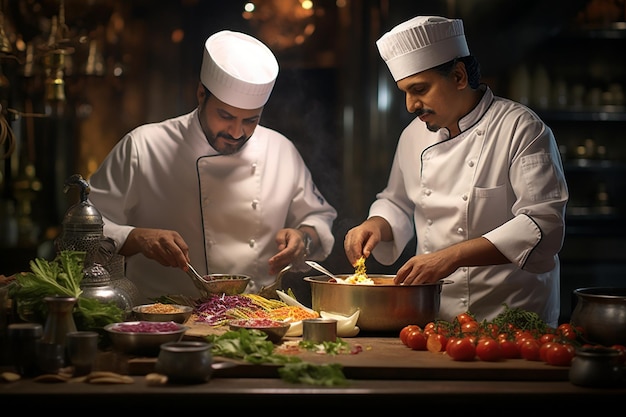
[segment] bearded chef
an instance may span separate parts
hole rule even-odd
[[[279,69],[275,56],[263,43],[246,34],[222,30],[205,41],[199,84],[196,93],[198,106],[190,113],[164,121],[137,127],[122,138],[90,178],[90,201],[103,215],[105,236],[114,239],[118,253],[126,257],[126,277],[133,281],[145,300],[172,294],[197,297],[197,290],[185,273],[188,261],[201,274],[213,273],[244,274],[252,277],[246,292],[256,293],[264,286],[272,284],[280,270],[291,263],[294,270],[305,269],[304,258],[324,260],[330,253],[334,243],[331,228],[337,213],[314,184],[311,173],[292,142],[280,133],[260,125],[262,111],[271,94]]]
[[[460,313],[469,311],[479,320],[490,320],[503,311],[503,304],[537,313],[549,326],[557,327],[560,309],[559,254],[564,238],[566,204],[569,196],[559,152],[553,133],[531,109],[512,101],[495,96],[488,86],[480,83],[480,68],[477,59],[470,54],[461,20],[432,16],[418,16],[399,25],[376,41],[378,49],[400,91],[404,92],[407,110],[416,116],[400,136],[387,185],[371,205],[367,220],[346,233],[344,244],[346,254],[353,266],[360,257],[372,255],[383,264],[390,264],[397,260],[406,244],[416,235],[417,239],[416,254],[399,269],[394,279],[396,284],[411,285],[436,282],[443,279],[450,282],[442,286],[440,318],[450,321]]]

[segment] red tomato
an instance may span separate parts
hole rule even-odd
[[[503,358],[500,344],[493,338],[488,337],[486,338],[482,338],[478,343],[475,350],[476,355],[480,360],[487,361],[498,361]]]
[[[453,336],[452,336],[450,337],[449,337],[447,341],[446,346],[445,352],[448,354],[450,353],[448,351],[455,342],[457,340],[461,338]]]
[[[573,346],[571,344],[563,343],[551,343],[551,346],[547,348],[545,355],[545,362],[550,365],[559,366],[569,366],[575,354]]]
[[[465,334],[472,333],[476,333],[479,329],[479,323],[475,321],[470,321],[463,323],[461,326],[461,333]]]
[[[406,339],[406,345],[410,348],[414,350],[426,350],[427,342],[427,338],[423,331],[419,330],[413,330],[409,332],[409,333]]]
[[[619,352],[618,360],[619,364],[623,364],[622,365],[626,364],[626,346],[618,344],[613,345],[609,347],[616,350]]]
[[[446,348],[446,352],[453,360],[460,361],[471,361],[475,359],[476,353],[476,347],[470,338],[464,337],[459,338],[455,338]]]
[[[444,352],[446,350],[447,338],[444,334],[430,334],[427,338],[427,350],[434,353]]]
[[[484,330],[484,333],[490,337],[493,338],[497,339],[499,334],[500,329],[499,328],[495,323],[487,323],[487,324]]]
[[[542,343],[540,342],[539,356],[541,361],[546,362],[546,353],[549,348],[556,342],[548,341],[549,342]]]
[[[471,313],[467,312],[465,312],[457,315],[456,317],[460,325],[461,324],[462,325],[468,322],[475,321],[476,321],[474,317]]]
[[[437,333],[436,329],[435,324],[434,322],[431,322],[427,323],[423,330],[426,335],[428,336],[428,335]]]
[[[515,341],[518,345],[518,347],[522,347],[521,346],[524,342],[524,341],[529,339],[531,340],[535,340],[534,336],[531,332],[527,331],[522,331],[515,334]]]
[[[520,352],[519,348],[515,342],[511,340],[503,339],[505,340],[498,340],[501,348],[502,357],[506,359],[515,359],[520,358]]]
[[[519,345],[520,351],[520,356],[524,359],[532,361],[541,361],[540,354],[540,345],[538,341],[534,339],[526,339]]]
[[[551,333],[544,333],[539,339],[540,344],[545,344],[545,343],[554,341],[557,337],[555,334]]]
[[[408,325],[402,328],[399,335],[400,339],[404,345],[407,345],[406,339],[409,333],[413,330],[419,329],[421,328],[417,325],[411,324],[413,325]]]
[[[557,327],[557,334],[571,341],[576,340],[578,333],[576,329],[571,324],[567,323],[563,323]]]

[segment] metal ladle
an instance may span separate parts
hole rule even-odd
[[[323,273],[336,281],[336,282],[344,284],[346,283],[344,279],[342,278],[337,277],[324,267],[314,261],[306,260],[305,263],[311,267]]]

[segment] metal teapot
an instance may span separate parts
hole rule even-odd
[[[88,201],[88,195],[90,191],[90,186],[86,180],[79,174],[74,174],[65,181],[64,188],[65,193],[71,188],[76,186],[80,191],[80,201],[68,209],[65,214],[62,224],[62,232],[57,241],[57,246],[59,250],[66,250],[85,251],[86,255],[84,263],[87,266],[92,264],[103,238],[103,229],[104,223],[100,212],[92,205]]]
[[[86,252],[84,263],[84,275],[81,285],[84,296],[97,299],[102,302],[113,302],[129,315],[138,297],[138,291],[132,282],[123,276],[123,257],[116,255],[113,241],[103,235],[104,222],[101,213],[88,200],[91,185],[79,174],[74,174],[65,181],[64,191],[66,192],[72,187],[78,187],[80,191],[80,201],[67,210],[62,223],[62,232],[57,241],[58,250],[73,250]],[[114,269],[114,273],[110,272]]]

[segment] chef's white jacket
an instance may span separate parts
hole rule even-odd
[[[436,251],[456,243],[483,236],[491,242],[510,260],[512,264],[477,267],[462,267],[445,279],[452,283],[442,285],[440,318],[449,321],[462,312],[470,311],[480,320],[490,320],[505,310],[502,304],[535,312],[549,325],[556,326],[560,312],[559,253],[564,239],[564,220],[568,191],[558,147],[552,132],[531,110],[515,102],[494,96],[491,90],[483,86],[484,94],[478,106],[458,122],[462,133],[451,139],[446,128],[433,133],[417,118],[408,125],[400,136],[387,185],[370,207],[369,216],[383,216],[393,228],[394,241],[380,243],[372,253],[385,266],[397,260],[408,241],[417,235],[417,254]]]
[[[276,277],[269,275],[268,259],[277,253],[275,235],[281,228],[308,225],[316,229],[321,243],[310,259],[324,260],[332,250],[334,239],[331,228],[337,213],[318,190],[306,165],[292,142],[279,133],[259,125],[250,139],[237,154],[221,156],[208,142],[200,127],[197,109],[186,115],[136,128],[121,139],[90,178],[90,201],[102,214],[104,222],[104,235],[113,239],[119,251],[133,227],[168,229],[178,231],[188,244],[191,262],[200,274],[210,273],[247,274],[253,278],[246,292],[257,292],[262,286],[272,284]],[[180,268],[166,267],[140,254],[127,258],[126,277],[135,283],[145,300],[165,295],[185,295],[197,298],[198,293],[190,278]]]

